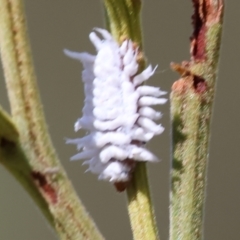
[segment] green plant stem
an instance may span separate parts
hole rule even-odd
[[[159,239],[158,234],[155,217],[150,195],[149,186],[147,175],[147,168],[146,163],[138,163],[135,170],[133,174],[133,178],[130,184],[127,189],[128,203],[128,209],[131,222],[131,225],[133,232],[134,239],[138,239],[155,240]]]
[[[15,126],[6,112],[4,112],[0,107],[0,163],[21,183],[31,196],[42,211],[46,218],[53,227],[54,225],[54,220],[48,207],[48,203],[39,191],[38,187],[36,185],[33,181],[31,176],[32,170],[21,146],[19,140],[19,134]]]
[[[141,11],[141,1],[139,0],[122,0],[118,1],[112,0],[104,0],[107,21],[106,21],[110,31],[112,33],[116,40],[120,42],[126,38],[130,39],[137,44],[141,51],[142,47],[141,21],[140,15]]]
[[[19,132],[19,137],[21,146],[16,145],[16,149],[13,156],[9,155],[6,157],[7,161],[4,161],[4,166],[12,172],[33,198],[32,189],[36,186],[39,192],[46,202],[48,206],[43,204],[39,207],[44,214],[50,210],[51,216],[47,218],[55,228],[61,239],[75,240],[78,239],[102,239],[101,235],[78,198],[57,157],[48,134],[41,103],[40,98],[38,94],[36,80],[31,57],[29,44],[27,39],[26,28],[22,1],[18,0],[0,0],[0,41],[1,55],[13,120]],[[23,161],[23,154],[21,148],[29,164],[21,165]],[[18,172],[18,168],[25,174],[14,174]],[[26,187],[25,183],[29,183],[32,188]],[[42,197],[35,195],[34,199],[38,198]],[[12,165],[11,166],[11,162],[16,162]]]
[[[199,240],[203,238],[203,215],[205,199],[205,192],[210,132],[210,124],[215,87],[217,66],[220,46],[223,10],[223,2],[219,0],[212,1],[208,0],[201,1],[197,0],[194,3],[195,12],[193,16],[194,32],[191,40],[191,61],[182,63],[181,65],[173,64],[172,67],[182,75],[182,78],[174,83],[172,87],[171,98],[171,114],[173,141],[173,163],[171,175],[172,184],[171,195],[170,218],[170,240],[177,240],[181,239],[188,240]]]
[[[146,163],[138,163],[134,171],[132,179],[127,187],[128,206],[128,210],[134,239],[149,240],[155,240],[159,239],[153,207],[151,200],[150,191],[147,174],[147,167]],[[121,43],[124,39],[131,39],[139,48],[139,52],[138,59],[140,67],[139,68],[139,72],[143,70],[145,66],[145,60],[143,56],[142,47],[141,20],[140,22],[141,4],[141,0],[122,0],[118,1],[110,0],[104,0],[105,8],[106,22],[109,29],[117,41]]]

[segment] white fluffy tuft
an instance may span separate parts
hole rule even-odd
[[[153,121],[161,118],[161,114],[150,107],[152,105],[163,104],[168,100],[159,97],[167,93],[156,87],[141,85],[153,75],[155,71],[150,64],[144,71],[137,75],[138,68],[137,55],[138,51],[133,47],[133,43],[129,40],[125,40],[120,46],[113,38],[109,32],[103,29],[95,28],[94,30],[100,34],[103,39],[99,38],[95,32],[90,33],[90,39],[98,52],[96,56],[86,53],[78,53],[67,50],[63,50],[65,54],[70,57],[81,61],[84,67],[82,74],[82,79],[84,84],[85,98],[83,111],[83,115],[75,124],[75,131],[82,129],[87,130],[88,135],[82,138],[76,139],[68,139],[66,143],[75,144],[80,152],[71,158],[71,160],[87,159],[84,163],[89,166],[87,170],[99,175],[99,179],[107,180],[114,183],[119,182],[126,182],[130,180],[133,169],[135,165],[133,161],[145,161],[154,162],[158,160],[156,156],[145,148],[145,143],[152,139],[154,135],[161,134],[164,129],[161,125],[158,125]]]

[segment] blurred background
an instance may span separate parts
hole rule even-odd
[[[94,49],[89,40],[88,36],[93,27],[104,27],[102,1],[77,0],[67,1],[40,1],[32,0],[25,3],[30,38],[39,87],[49,129],[52,139],[62,163],[84,204],[107,240],[128,240],[132,239],[126,206],[127,201],[124,193],[118,194],[112,186],[106,182],[98,181],[96,176],[89,173],[84,174],[85,167],[81,165],[81,161],[70,162],[69,158],[77,152],[74,146],[65,145],[64,137],[74,138],[80,136],[72,130],[76,119],[80,117],[83,101],[83,90],[80,76],[82,68],[81,64],[64,56],[62,50],[66,48],[77,51],[87,51],[95,54]],[[240,38],[239,17],[240,1],[228,1],[226,5],[225,18],[216,99],[214,107],[208,176],[207,199],[205,218],[205,240],[240,240],[240,234],[240,129],[239,125],[240,119]],[[189,59],[189,38],[192,32],[191,20],[192,10],[192,1],[178,1],[174,0],[164,1],[153,0],[144,2],[142,18],[144,38],[144,47],[148,62],[154,65],[159,64],[157,72],[150,83],[170,92],[171,84],[180,77],[169,69],[169,62],[179,62]],[[25,192],[6,170],[0,166],[0,240],[53,240],[57,238],[45,222],[39,211]],[[162,240],[168,240],[168,229],[170,145],[169,103],[159,109],[164,113],[162,121],[166,129],[164,133],[152,141],[148,146],[163,160],[157,164],[149,164],[149,175],[157,220]],[[9,106],[3,77],[1,71],[0,80],[0,103],[9,112]]]

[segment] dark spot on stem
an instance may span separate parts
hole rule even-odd
[[[173,121],[173,128],[172,132],[173,144],[173,151],[175,154],[176,147],[178,144],[182,144],[186,139],[187,138],[186,134],[183,133],[183,128],[184,126],[181,118],[180,115],[175,115]],[[179,176],[183,173],[183,167],[182,160],[179,159],[175,157],[173,157],[172,168],[172,174],[171,172],[172,178],[172,190],[175,191],[175,188],[178,182],[181,180]]]
[[[190,39],[191,41],[191,54],[194,60],[205,60],[206,55],[206,51],[205,46],[206,46],[205,37],[207,28],[206,25],[207,8],[206,1],[196,0],[192,0],[193,2],[194,9],[194,13],[192,17],[192,21],[193,27],[194,28],[193,33]]]
[[[9,150],[15,147],[16,145],[14,142],[7,139],[3,137],[1,138],[0,139],[0,146],[3,150],[4,149],[8,150],[9,148]]]
[[[39,186],[51,201],[53,204],[57,203],[57,194],[54,188],[49,184],[45,175],[38,171],[32,171],[31,176],[32,174],[33,179],[36,181]]]
[[[204,79],[200,77],[195,75],[193,78],[193,86],[196,92],[200,94],[204,93],[207,89],[207,84],[205,80],[206,79]]]
[[[171,175],[172,175],[171,181],[172,187],[171,186],[173,192],[175,192],[178,185],[180,184],[181,180],[181,176],[184,172],[184,168],[183,165],[182,160],[176,159],[178,158],[173,158]]]
[[[178,171],[182,172],[183,168],[183,166],[182,161],[175,158],[174,157],[172,165],[173,169]]]
[[[180,116],[176,115],[175,114],[173,121],[173,130],[172,134],[174,146],[176,146],[176,144],[181,143],[186,140],[186,136],[187,135],[183,134],[182,130],[183,128],[183,124]]]

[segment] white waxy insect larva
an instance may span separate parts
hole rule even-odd
[[[143,107],[139,108],[139,113],[141,116],[146,117],[153,120],[157,120],[161,118],[162,114],[161,113],[156,111],[150,107]]]
[[[102,105],[108,106],[112,106],[116,105],[114,106],[120,105],[122,101],[121,100],[119,97],[119,95],[113,95],[112,98],[108,97],[109,98],[101,98],[95,97],[91,99],[92,102],[94,106],[99,107],[104,106]],[[109,96],[108,92],[107,95],[108,96]]]
[[[88,85],[91,86],[92,86],[93,83],[92,80],[94,76],[94,74],[89,70],[87,71],[83,71],[82,76],[82,81],[83,83]]]
[[[109,163],[101,173],[99,176],[99,179],[111,181],[109,182],[118,182],[120,178],[123,182],[128,181],[129,177],[129,173],[131,170],[132,169],[125,164],[120,163],[122,162],[117,161]]]
[[[125,67],[124,67],[123,71],[126,75],[131,76],[135,75],[137,73],[138,67],[138,63],[137,65],[135,61],[132,61],[130,64]]]
[[[137,109],[136,105],[126,105],[123,110],[122,114],[126,113],[125,114],[127,117],[127,114],[132,113],[130,114],[134,114],[137,110]],[[136,118],[132,118],[132,123],[131,121],[129,125],[133,125],[135,123],[136,119],[137,118],[138,118],[139,115],[135,115],[136,117]]]
[[[94,137],[95,139],[96,135],[95,137],[96,134],[92,133],[90,134],[85,136],[81,138],[77,138],[76,140],[78,140],[78,143],[77,144],[79,147],[82,146],[82,148],[85,147],[92,147],[96,146],[95,141]],[[70,140],[67,141],[67,143],[71,143],[71,144],[75,142],[73,141],[76,139],[70,139]]]
[[[95,47],[98,52],[101,48],[102,46],[102,39],[101,41],[95,32],[91,32],[89,36],[89,37],[91,41]]]
[[[152,105],[165,104],[167,101],[167,99],[162,98],[158,98],[147,96],[142,96],[139,100],[138,102],[139,106],[148,106]]]
[[[106,108],[103,112],[103,109],[99,107],[97,107],[92,110],[93,111],[93,115],[100,120],[112,120],[116,118],[116,117],[120,115],[120,111],[116,109],[106,110]]]
[[[128,49],[127,51],[124,55],[123,60],[123,64],[126,68],[129,64],[135,63],[136,61],[137,54],[136,54],[132,48],[132,43],[131,45],[129,41],[129,43]]]
[[[165,94],[165,92],[161,91],[160,88],[149,86],[140,86],[137,88],[137,92],[138,92],[140,96],[148,96],[157,97],[161,96]]]
[[[100,151],[98,150],[87,150],[83,151],[77,154],[70,158],[71,162],[72,161],[90,158],[90,159],[98,154],[99,154]]]
[[[111,121],[103,121],[95,120],[93,123],[93,124],[95,128],[100,130],[101,131],[114,130],[118,128],[119,127],[124,126],[128,127],[129,126],[133,126],[134,122],[136,122],[137,119],[139,115],[137,114],[134,115],[127,118],[124,116],[119,116],[115,119]]]
[[[96,145],[99,147],[104,147],[106,144],[110,143],[116,145],[125,145],[130,143],[131,141],[131,137],[128,135],[124,133],[120,132],[108,132],[101,134],[101,135],[96,141]]]
[[[86,64],[87,66],[94,63],[94,62],[96,58],[96,56],[90,54],[85,52],[81,53],[76,52],[65,49],[64,48],[64,53],[69,57],[73,59],[75,59],[81,61],[83,64],[84,65]]]
[[[128,40],[125,40],[120,47],[119,50],[120,55],[124,56],[126,53],[127,52]]]
[[[94,32],[89,35],[90,39],[97,51],[96,56],[86,53],[77,53],[67,50],[64,51],[67,56],[81,61],[83,65],[82,80],[84,84],[84,91],[85,95],[84,106],[82,111],[83,115],[75,124],[75,130],[83,129],[87,130],[87,135],[81,138],[67,140],[67,144],[75,144],[81,152],[72,157],[71,160],[86,159],[83,164],[89,166],[87,170],[99,175],[99,179],[106,180],[115,183],[129,181],[136,161],[146,161],[153,162],[157,161],[157,157],[145,148],[145,144],[155,136],[161,133],[164,128],[153,121],[160,118],[161,114],[150,107],[151,105],[164,104],[167,100],[160,97],[166,93],[157,88],[149,86],[139,86],[152,76],[156,69],[150,65],[143,71],[135,76],[139,67],[137,60],[138,51],[131,40],[126,40],[120,45],[117,43],[109,32],[103,29],[95,28],[101,38]]]
[[[142,134],[137,136],[133,135],[133,138],[140,141],[147,142],[153,138],[155,134],[151,132],[146,132]]]
[[[93,122],[92,124],[94,118],[93,117],[93,116],[84,115],[81,119],[78,119],[77,124],[77,126],[75,126],[79,129],[83,129],[82,128],[90,130],[92,130],[94,126]]]
[[[66,144],[79,144],[79,138],[75,138],[77,139],[66,139]]]
[[[164,128],[160,125],[158,125],[148,118],[144,117],[139,117],[138,121],[137,122],[139,125],[151,132],[157,132],[159,134],[163,132]]]
[[[146,149],[145,148],[137,147],[134,146],[131,150],[130,153],[130,157],[134,159],[136,159],[140,161],[149,161],[154,162],[158,161],[158,158],[156,156]]]
[[[100,33],[101,33],[101,34],[104,39],[114,43],[115,45],[115,41],[113,41],[113,37],[112,36],[107,30],[95,27],[94,30]],[[116,46],[117,48],[117,45]]]
[[[85,145],[84,144],[88,143],[87,145],[91,147],[95,147],[100,148],[104,147],[106,144],[111,143],[115,145],[125,145],[130,143],[131,141],[131,137],[128,135],[124,133],[120,132],[107,132],[103,133],[99,132],[94,132],[89,135],[82,137],[84,138],[71,139],[67,139],[66,143],[69,144],[78,144],[78,145],[83,147]]]
[[[152,69],[152,67],[150,64],[146,69],[139,74],[133,78],[133,82],[134,86],[138,86],[142,84],[142,83],[150,78],[154,73]]]
[[[123,97],[125,97],[124,101],[125,99],[125,101],[128,105],[132,104],[136,105],[137,102],[139,98],[139,94],[136,90],[135,92],[135,89],[127,88],[129,87],[125,85],[124,87],[124,84],[122,84],[122,89],[124,89],[125,90],[123,94],[122,92]]]
[[[121,161],[121,160],[125,160],[128,156],[127,152],[122,149],[119,147],[112,145],[113,146],[108,146],[104,148],[103,149],[99,155],[100,159],[102,163],[106,163],[110,161],[112,158],[117,159]]]
[[[105,166],[103,165],[98,157],[94,157],[89,160],[84,162],[83,163],[82,165],[89,165],[89,167],[85,172],[91,171],[93,173],[98,174],[100,170],[101,173],[105,168]]]
[[[74,131],[76,132],[80,130],[81,128],[81,126],[78,120],[77,120],[74,125]]]
[[[79,143],[79,139],[81,138],[76,138],[78,139],[68,139],[66,140],[66,144],[73,144],[77,145],[77,150],[79,151],[84,147],[83,143]]]
[[[87,95],[92,95],[93,97],[94,93],[92,91],[92,87],[93,89],[92,84],[85,84],[84,89],[84,93]]]
[[[109,89],[108,94],[105,93],[104,95],[104,90],[106,89],[99,87],[100,88],[95,88],[91,91],[93,91],[93,95],[96,97],[103,97],[107,95],[115,95],[118,91],[119,90],[115,87],[111,87],[111,86],[107,89]]]

